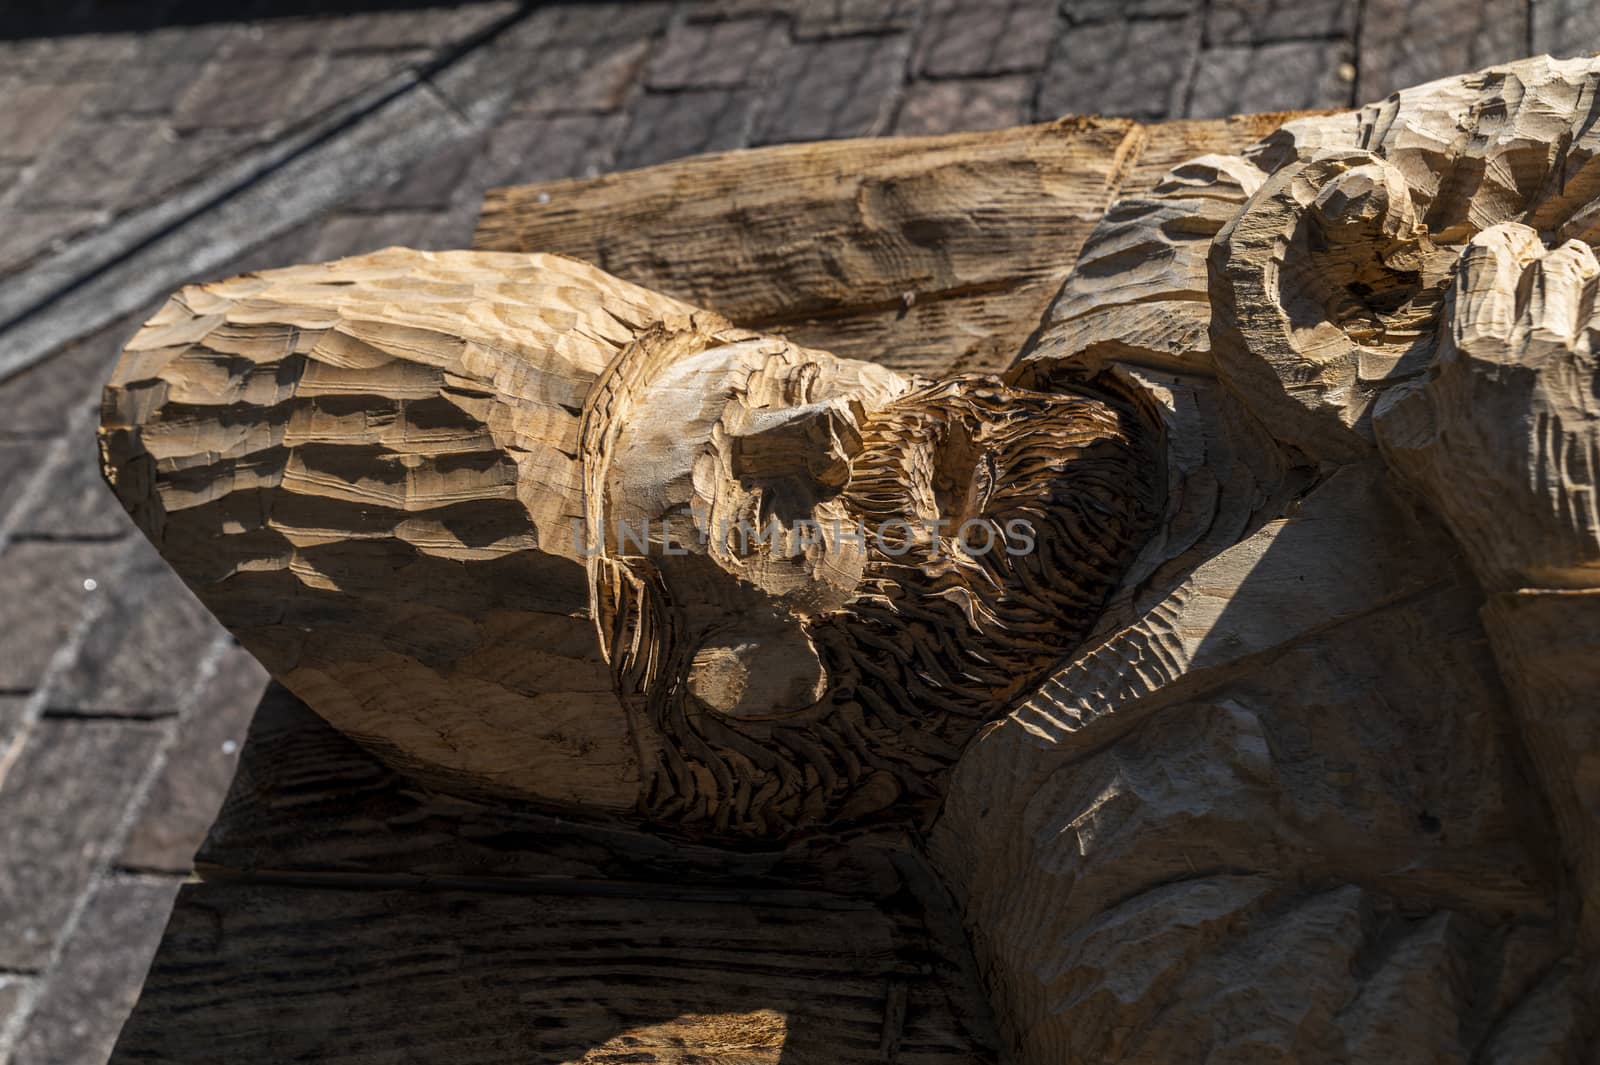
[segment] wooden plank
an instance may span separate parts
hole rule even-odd
[[[119,1065],[200,1060],[248,1065],[312,1060],[327,1065],[396,1065],[421,1061],[502,1065],[644,1061],[675,1065],[758,1065],[792,1062],[952,1065],[996,1060],[955,1020],[959,1013],[930,974],[917,942],[900,939],[893,924],[865,904],[825,912],[798,907],[427,891],[347,890],[259,884],[203,883],[184,887],[137,1011],[124,1029],[113,1059]]]
[[[195,862],[206,877],[264,876],[369,881],[383,876],[492,886],[498,881],[534,882],[549,893],[596,893],[619,890],[659,896],[691,886],[699,898],[781,894],[791,902],[843,896],[857,900],[885,900],[905,890],[907,877],[918,875],[909,843],[900,832],[863,833],[850,840],[801,841],[783,850],[736,851],[673,840],[613,823],[575,821],[510,804],[492,805],[421,791],[312,712],[275,682],[257,709],[228,798]]]
[[[618,276],[726,315],[742,326],[786,334],[800,343],[914,372],[996,371],[1010,365],[1058,291],[1090,230],[1116,194],[1149,189],[1171,165],[1197,154],[1239,151],[1293,115],[1278,114],[1141,126],[1129,120],[1069,117],[1052,123],[983,133],[790,145],[700,157],[617,174],[489,191],[475,242],[480,249],[559,252],[592,262]]]
[[[465,801],[418,790],[274,683],[257,709],[229,797],[195,864],[207,882],[185,888],[115,1062],[191,1062],[195,1046],[242,1065],[293,1060],[376,1063],[422,1060],[521,1062],[639,1060],[740,1065],[771,1061],[884,1061],[895,1039],[899,1062],[959,1063],[993,1061],[994,1025],[954,909],[903,837],[887,832],[841,841],[800,842],[782,851],[741,852],[665,839],[612,824],[580,823],[520,807]],[[338,963],[322,948],[337,942]]]

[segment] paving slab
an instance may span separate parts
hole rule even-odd
[[[1533,53],[1547,53],[1559,56],[1570,56],[1586,54],[1600,48],[1600,6],[1589,0],[1537,0],[1532,9],[1531,49]]]
[[[6,694],[0,696],[0,761],[7,760],[13,744],[22,736],[28,725],[27,714],[29,699],[26,695]],[[0,1027],[4,1026],[4,1018],[0,1015]]]
[[[13,523],[8,521],[12,510],[34,478],[42,474],[51,449],[48,441],[25,437],[16,439],[0,439],[0,529],[9,528]]]
[[[784,51],[750,143],[761,144],[866,136],[885,133],[905,77],[912,42],[905,35],[834,38],[796,45]]]
[[[57,436],[67,432],[73,420],[87,410],[98,406],[101,390],[111,371],[117,354],[145,318],[159,307],[161,301],[153,300],[130,315],[51,352],[49,358],[9,377],[0,377],[0,435],[11,436]]]
[[[712,89],[663,94],[647,93],[635,103],[620,144],[615,150],[615,166],[620,169],[629,169],[696,154],[727,150],[747,146],[761,97],[754,89]],[[604,141],[597,136],[591,144],[588,139],[608,128],[592,124],[564,127],[569,137],[575,134],[585,142],[584,152],[595,156],[594,174],[604,168],[597,160],[604,157]],[[570,176],[559,155],[555,161],[543,161],[548,177]],[[563,153],[569,160],[573,153]]]
[[[0,1054],[5,1053],[5,1049],[10,1041],[9,1033],[20,1028],[27,1005],[31,998],[30,991],[36,982],[35,978],[19,974],[0,974]]]
[[[91,881],[102,860],[113,853],[118,841],[114,838],[164,736],[161,727],[146,723],[46,718],[35,723],[0,785],[0,883],[0,970],[39,972],[45,968],[69,917],[78,907],[80,893]]]
[[[991,0],[977,4],[966,0],[933,0],[918,36],[919,44],[914,69],[918,74],[932,78],[969,77],[1038,71],[1045,65],[1053,39],[1057,4],[1052,0]]]
[[[765,65],[784,54],[786,43],[783,23],[773,18],[743,18],[712,22],[683,22],[673,27],[656,50],[646,69],[645,82],[648,88],[658,90],[729,88],[753,83]]]
[[[106,1061],[122,1026],[135,1005],[143,979],[158,946],[180,884],[176,877],[115,876],[102,880],[92,894],[50,978],[25,1021],[9,1065],[75,1065]]]
[[[71,664],[51,681],[46,703],[49,711],[148,718],[175,715],[184,707],[205,665],[205,650],[224,631],[141,534],[126,538],[108,573],[97,577],[99,604]],[[107,500],[120,520],[127,520],[113,501]]]
[[[1062,10],[1069,24],[1066,32],[1059,35],[1068,40],[1078,31],[1081,24],[1110,21],[1134,21],[1177,17],[1204,13],[1206,0],[1062,0]]]
[[[350,208],[357,211],[400,210],[422,211],[447,209],[458,197],[474,165],[484,152],[488,138],[488,132],[478,131],[448,142],[387,180],[381,181],[368,191],[351,202]]]
[[[474,212],[469,206],[453,216],[427,211],[386,211],[336,214],[320,224],[318,237],[302,260],[324,261],[366,253],[397,245],[403,245],[424,250],[443,250],[465,247],[470,240]],[[290,265],[294,260],[273,265]]]
[[[73,208],[37,208],[24,211],[5,211],[9,225],[6,243],[0,247],[0,277],[23,269],[44,255],[64,249],[68,242],[107,220],[105,212],[95,209]],[[7,166],[6,188],[20,187],[20,176],[26,168]]]
[[[1367,0],[1362,9],[1362,31],[1359,36],[1357,99],[1375,101],[1403,88],[1527,55],[1529,0]]]
[[[1036,119],[1044,120],[1067,114],[1104,114],[1154,120],[1180,116],[1200,43],[1201,20],[1196,16],[1187,17],[1094,22],[1076,28],[1057,43],[1040,82]]]
[[[10,525],[13,537],[86,540],[120,538],[134,533],[134,526],[103,480],[93,418],[81,415],[58,445],[52,449],[50,462],[41,466],[36,458],[33,468],[17,472],[45,478],[35,506]],[[0,507],[4,506],[7,487],[0,484]],[[0,471],[5,467],[4,451],[0,449]]]
[[[194,856],[216,818],[234,776],[249,726],[269,679],[265,670],[244,649],[232,644],[215,660],[213,673],[204,681],[176,726],[172,747],[138,814],[119,861],[125,868],[178,874],[191,872]]]
[[[561,46],[558,55],[575,57],[575,68],[565,77],[551,77],[551,68],[557,64],[546,62],[532,69],[537,74],[525,82],[525,94],[512,101],[513,110],[552,114],[613,113],[624,107],[642,88],[641,72],[653,48],[653,41],[643,40],[620,45],[611,50],[570,45]]]
[[[1018,75],[992,78],[975,78],[917,82],[908,86],[894,125],[894,132],[903,135],[930,135],[951,132],[993,129],[1022,124],[1028,120],[1032,101],[1033,81],[1029,77]]]
[[[297,109],[318,67],[315,54],[272,55],[257,52],[219,57],[211,62],[178,102],[173,117],[177,128],[252,128],[288,122],[299,115]]]
[[[926,6],[925,0],[789,0],[788,4],[770,5],[782,9],[793,19],[793,36],[800,40],[867,34],[883,34],[911,29],[916,25]]]
[[[41,207],[96,209],[114,212],[127,207],[138,197],[143,170],[170,142],[166,123],[160,118],[130,116],[80,121],[74,124],[64,135],[54,140],[24,180],[13,212]]]
[[[1301,41],[1251,45],[1223,46],[1204,51],[1200,57],[1187,111],[1188,118],[1221,118],[1233,114],[1289,109],[1302,110],[1353,107],[1354,45],[1348,40],[1338,39],[1327,41]]]
[[[23,542],[11,544],[0,553],[0,632],[5,633],[5,654],[0,656],[0,691],[29,692],[40,684],[59,649],[70,640],[75,640],[103,596],[99,586],[116,571],[123,548],[117,543]]]
[[[6,87],[7,105],[0,109],[0,158],[29,160],[53,142],[55,137],[70,121],[85,99],[95,91],[94,83],[81,83],[65,86],[53,84],[23,84],[15,80]]]
[[[1208,7],[1205,27],[1207,44],[1258,44],[1277,41],[1305,41],[1315,39],[1353,39],[1360,6],[1359,0],[1212,0]]]

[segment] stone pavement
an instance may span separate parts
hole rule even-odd
[[[121,343],[169,291],[186,281],[403,244],[438,248],[467,246],[483,189],[639,166],[699,152],[817,138],[958,131],[1095,112],[1151,119],[1349,105],[1409,84],[1537,51],[1572,54],[1600,48],[1600,7],[1585,0],[1077,0],[725,0],[581,4],[467,3],[444,7],[346,2],[351,13],[291,18],[265,2],[232,4],[230,21],[199,21],[209,6],[180,0],[140,5],[68,0],[49,19],[0,13],[0,472],[0,1058],[21,1065],[93,1065],[104,1060],[135,995],[176,889],[231,777],[234,756],[265,678],[155,558],[99,484],[93,440],[96,395]]]

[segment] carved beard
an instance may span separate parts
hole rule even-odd
[[[636,718],[658,740],[642,812],[648,820],[696,834],[775,839],[809,828],[900,818],[924,821],[936,811],[949,770],[972,735],[1081,642],[1155,522],[1154,451],[1139,417],[1112,403],[1081,396],[1013,391],[989,376],[942,381],[907,395],[869,421],[841,497],[866,528],[869,557],[862,589],[845,610],[813,619],[805,626],[828,672],[830,693],[808,710],[776,720],[733,719],[708,710],[689,693],[686,677],[694,647],[674,645],[670,597],[652,572],[631,567],[612,581],[616,617],[623,618],[610,646],[632,648],[616,657],[618,690]],[[947,519],[945,538],[910,535],[900,523]],[[964,521],[974,549],[993,533],[993,549],[967,555],[953,541]],[[1032,551],[1017,533],[1019,519],[1031,530]]]

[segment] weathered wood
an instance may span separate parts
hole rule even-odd
[[[584,563],[572,522],[583,522],[580,417],[586,391],[639,330],[667,319],[692,327],[690,309],[569,259],[388,252],[327,267],[185,288],[132,340],[108,390],[102,421],[109,475],[138,522],[164,554],[194,557],[180,573],[269,670],[347,729],[421,775],[493,792],[534,778],[549,799],[575,788],[595,807],[629,809],[638,791],[638,760],[593,631]],[[513,738],[530,729],[540,738],[526,744]]]
[[[1084,239],[1116,194],[1154,183],[1173,163],[1206,151],[1239,151],[1282,122],[1282,115],[1142,126],[1129,120],[1070,118],[1045,125],[986,133],[796,145],[695,158],[621,174],[490,191],[474,244],[483,250],[559,252],[595,263],[620,277],[722,313],[742,326],[783,334],[802,344],[925,374],[1001,370],[1013,360],[1070,270]]]
[[[1595,729],[1587,656],[1600,646],[1592,593],[1599,562],[1594,345],[1597,61],[1539,58],[1424,86],[1355,113],[1300,117],[1236,152],[1213,127],[1171,134],[1204,154],[1140,173],[1155,132],[1092,122],[949,140],[724,156],[614,179],[504,195],[484,232],[574,249],[773,329],[802,321],[866,345],[888,294],[912,280],[952,314],[911,323],[958,361],[960,323],[1032,315],[1010,372],[927,381],[753,334],[607,275],[535,254],[385,255],[321,268],[349,286],[318,298],[383,346],[382,359],[351,369],[351,420],[398,397],[386,388],[434,360],[471,385],[475,452],[499,455],[524,533],[505,554],[563,558],[538,522],[579,513],[599,550],[581,563],[587,593],[544,587],[587,623],[609,675],[555,731],[478,725],[474,750],[457,751],[454,731],[480,711],[462,689],[419,709],[415,669],[350,671],[339,683],[390,699],[368,721],[409,720],[404,757],[349,729],[406,770],[460,758],[434,785],[515,784],[593,827],[534,829],[562,873],[544,880],[458,825],[535,823],[522,812],[415,799],[370,807],[391,842],[355,852],[368,871],[331,870],[362,816],[322,839],[282,841],[285,809],[268,786],[238,865],[282,849],[293,878],[391,878],[482,861],[498,888],[588,901],[624,886],[666,905],[866,907],[955,959],[936,904],[906,924],[900,891],[935,899],[901,845],[924,851],[962,916],[1009,1057],[1029,1065],[1212,1059],[1558,1061],[1585,1054],[1597,1007]],[[267,338],[293,352],[303,270],[230,283],[256,289],[206,318],[206,290],[183,297],[111,387],[108,450],[121,490],[181,568],[223,604],[238,576],[206,573],[211,542],[248,524],[167,504],[240,488],[212,454],[259,419],[212,357],[243,351],[241,380],[278,381]],[[839,546],[736,550],[689,517],[718,509],[791,527],[843,511],[880,530],[906,518],[1028,515],[1050,534],[1000,567],[971,556],[870,564]],[[1040,255],[1039,220],[969,242],[934,209],[947,188],[958,219],[979,215],[984,184],[1030,202],[1085,206],[1092,181],[1129,189],[1090,232],[1057,293],[995,303],[1047,276],[970,250]],[[425,653],[397,595],[339,575],[305,626],[334,635],[324,654],[368,625],[450,686],[488,666],[499,682],[532,644]],[[595,730],[634,742],[638,780],[575,773],[543,791],[552,753],[526,778],[506,772],[520,745],[560,747]],[[474,483],[402,432],[325,469],[358,474],[397,457],[431,490]],[[468,544],[450,525],[422,542],[450,562],[464,604],[494,539]],[[317,542],[410,543],[394,524],[369,527],[330,510]],[[662,520],[660,540],[629,546],[604,524],[615,515]],[[515,289],[470,280],[490,265],[519,275],[534,327],[522,325]],[[343,726],[346,711],[324,686],[299,684],[314,707]],[[317,421],[299,444],[347,447],[339,425]],[[529,460],[555,426],[572,429],[569,447]],[[613,201],[632,180],[649,206],[633,217]],[[470,359],[442,352],[452,334],[478,342]],[[246,485],[268,515],[278,481]],[[536,690],[559,697],[561,677],[534,671]],[[822,240],[787,240],[813,214]],[[426,342],[393,329],[427,318]]]
[[[758,335],[560,256],[389,251],[320,266],[283,269],[181,291],[133,341],[106,391],[102,423],[107,476],[138,522],[199,596],[277,678],[335,724],[408,773],[437,787],[615,814],[718,838],[784,839],[803,829],[933,817],[946,771],[993,709],[1024,689],[1085,632],[1149,529],[1154,510],[1152,445],[1138,411],[1109,392],[1029,391],[976,375],[929,382]],[[963,655],[943,662],[952,636],[968,644]]]
[[[424,1045],[430,1060],[556,1063],[631,1054],[667,1062],[878,1061],[898,1029],[898,1059],[944,1064],[993,1060],[994,1025],[948,901],[907,840],[890,836],[804,842],[771,853],[741,853],[678,843],[622,826],[578,822],[419,791],[273,684],[259,706],[228,800],[195,864],[207,883],[184,890],[142,999],[118,1046],[116,1061],[187,1061],[194,1045],[241,1063],[284,1061],[302,1054],[365,1065],[410,1059]],[[330,971],[312,945],[336,939],[343,962]],[[330,1028],[328,1012],[351,1019]]]
[[[745,903],[382,889],[340,889],[261,884],[207,883],[184,887],[133,1021],[124,1030],[114,1058],[119,1063],[225,1061],[233,1065],[276,1065],[288,1061],[372,1065],[420,1061],[504,1065],[645,1061],[685,1065],[752,1065],[794,1061],[968,1065],[994,1060],[993,1053],[963,1030],[919,943],[904,941],[884,917],[866,904],[825,909]]]
[[[1600,267],[1590,246],[1575,239],[1547,249],[1537,230],[1512,221],[1491,226],[1473,238],[1456,271],[1431,372],[1425,379],[1395,388],[1379,401],[1375,418],[1378,441],[1393,467],[1445,520],[1491,598],[1486,616],[1499,660],[1576,872],[1589,944],[1600,947],[1600,782],[1600,714],[1595,711],[1594,642],[1600,631],[1600,391],[1600,366],[1594,346],[1600,335]]]
[[[756,897],[818,903],[817,894],[881,903],[905,891],[919,859],[904,833],[885,831],[844,840],[821,837],[766,851],[734,851],[668,839],[627,824],[553,816],[513,804],[478,802],[420,789],[321,719],[281,686],[272,684],[257,709],[227,800],[195,862],[203,876],[370,880],[376,878],[487,885],[540,883],[548,893],[629,893],[670,898],[676,890],[738,899]]]
[[[1586,590],[1595,563],[1590,309],[1596,271],[1586,247],[1549,251],[1517,218],[1558,239],[1587,232],[1594,136],[1586,117],[1600,63],[1536,59],[1407,91],[1358,113],[1298,119],[1239,156],[1210,155],[1179,166],[1149,194],[1120,201],[1096,230],[1014,379],[1030,383],[1120,370],[1160,397],[1170,442],[1168,512],[1096,640],[964,754],[932,843],[1000,997],[1004,1027],[1025,1061],[1185,1059],[1179,1047],[1269,1047],[1295,1060],[1366,1060],[1368,1055],[1518,1060],[1582,1045],[1595,998],[1593,957],[1579,940],[1573,895],[1594,923],[1595,820],[1576,799],[1594,750],[1593,698],[1578,695],[1589,666],[1559,657],[1600,646]],[[1164,929],[1164,949],[1118,953],[1133,920]],[[1380,949],[1388,912],[1432,916]],[[1454,980],[1491,991],[1499,1009],[1470,1023],[1478,999],[1450,988]],[[1379,993],[1407,980],[1428,983],[1437,994]],[[1450,528],[1445,532],[1399,487],[1413,489]],[[1094,1007],[1094,988],[1140,986]],[[1311,1003],[1357,1002],[1332,1015]],[[1496,595],[1482,624],[1482,585]]]

